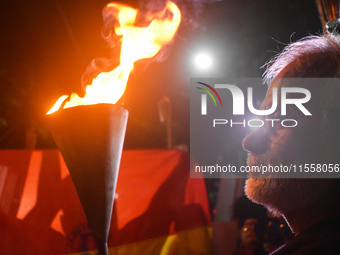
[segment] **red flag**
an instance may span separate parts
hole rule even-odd
[[[123,254],[211,254],[210,220],[207,195],[203,179],[190,179],[190,162],[189,154],[176,150],[128,150],[123,152],[109,237],[109,251]],[[57,150],[34,151],[6,150],[0,152],[0,254],[66,254],[79,253],[95,249],[95,244],[82,209],[73,184],[61,155]]]

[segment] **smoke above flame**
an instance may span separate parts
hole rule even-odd
[[[66,95],[61,96],[52,108],[47,114],[50,114],[56,111],[64,104],[63,109],[80,105],[89,105],[101,103],[108,103],[115,104],[121,97],[124,93],[129,76],[134,64],[137,60],[151,58],[155,56],[160,51],[162,47],[170,43],[176,33],[180,23],[181,15],[179,8],[172,1],[167,1],[165,7],[162,11],[155,13],[148,13],[145,17],[149,25],[145,27],[136,26],[135,24],[138,13],[136,9],[117,3],[110,3],[104,8],[103,13],[104,19],[114,19],[118,21],[114,24],[115,34],[120,37],[121,48],[120,59],[120,64],[112,71],[100,73],[96,78],[94,78],[91,85],[85,86],[85,97],[79,97],[76,93],[72,93],[70,96]],[[68,97],[70,99],[65,102]]]

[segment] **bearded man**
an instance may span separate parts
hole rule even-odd
[[[340,179],[310,178],[307,174],[305,179],[297,178],[260,178],[251,172],[244,188],[247,195],[254,202],[265,205],[269,210],[284,217],[294,233],[296,237],[272,254],[278,255],[289,254],[299,255],[304,254],[340,254]],[[312,100],[304,105],[313,114],[307,117],[296,108],[297,112],[290,112],[287,108],[287,114],[292,114],[297,123],[296,127],[287,127],[270,124],[249,134],[243,141],[243,148],[249,152],[247,164],[251,166],[269,165],[301,165],[313,163],[320,164],[340,164],[340,83],[333,79],[333,82],[305,88],[310,91]],[[291,78],[340,78],[340,35],[325,32],[325,35],[307,37],[286,47],[283,52],[269,63],[265,76],[265,81],[270,83],[266,96],[260,108],[265,109],[271,108],[273,91],[276,87],[278,92],[284,87],[296,87]],[[280,114],[280,107],[271,115],[277,118]],[[277,101],[280,106],[280,94]]]

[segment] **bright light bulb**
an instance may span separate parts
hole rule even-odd
[[[199,68],[203,69],[207,69],[211,67],[212,65],[212,60],[211,56],[207,55],[209,54],[202,53],[200,54],[198,54],[195,59],[195,63]]]

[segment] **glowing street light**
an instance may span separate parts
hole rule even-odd
[[[203,53],[201,53],[196,56],[194,61],[195,61],[196,66],[200,68],[201,69],[209,69],[212,65],[213,62],[211,56],[209,54]]]

